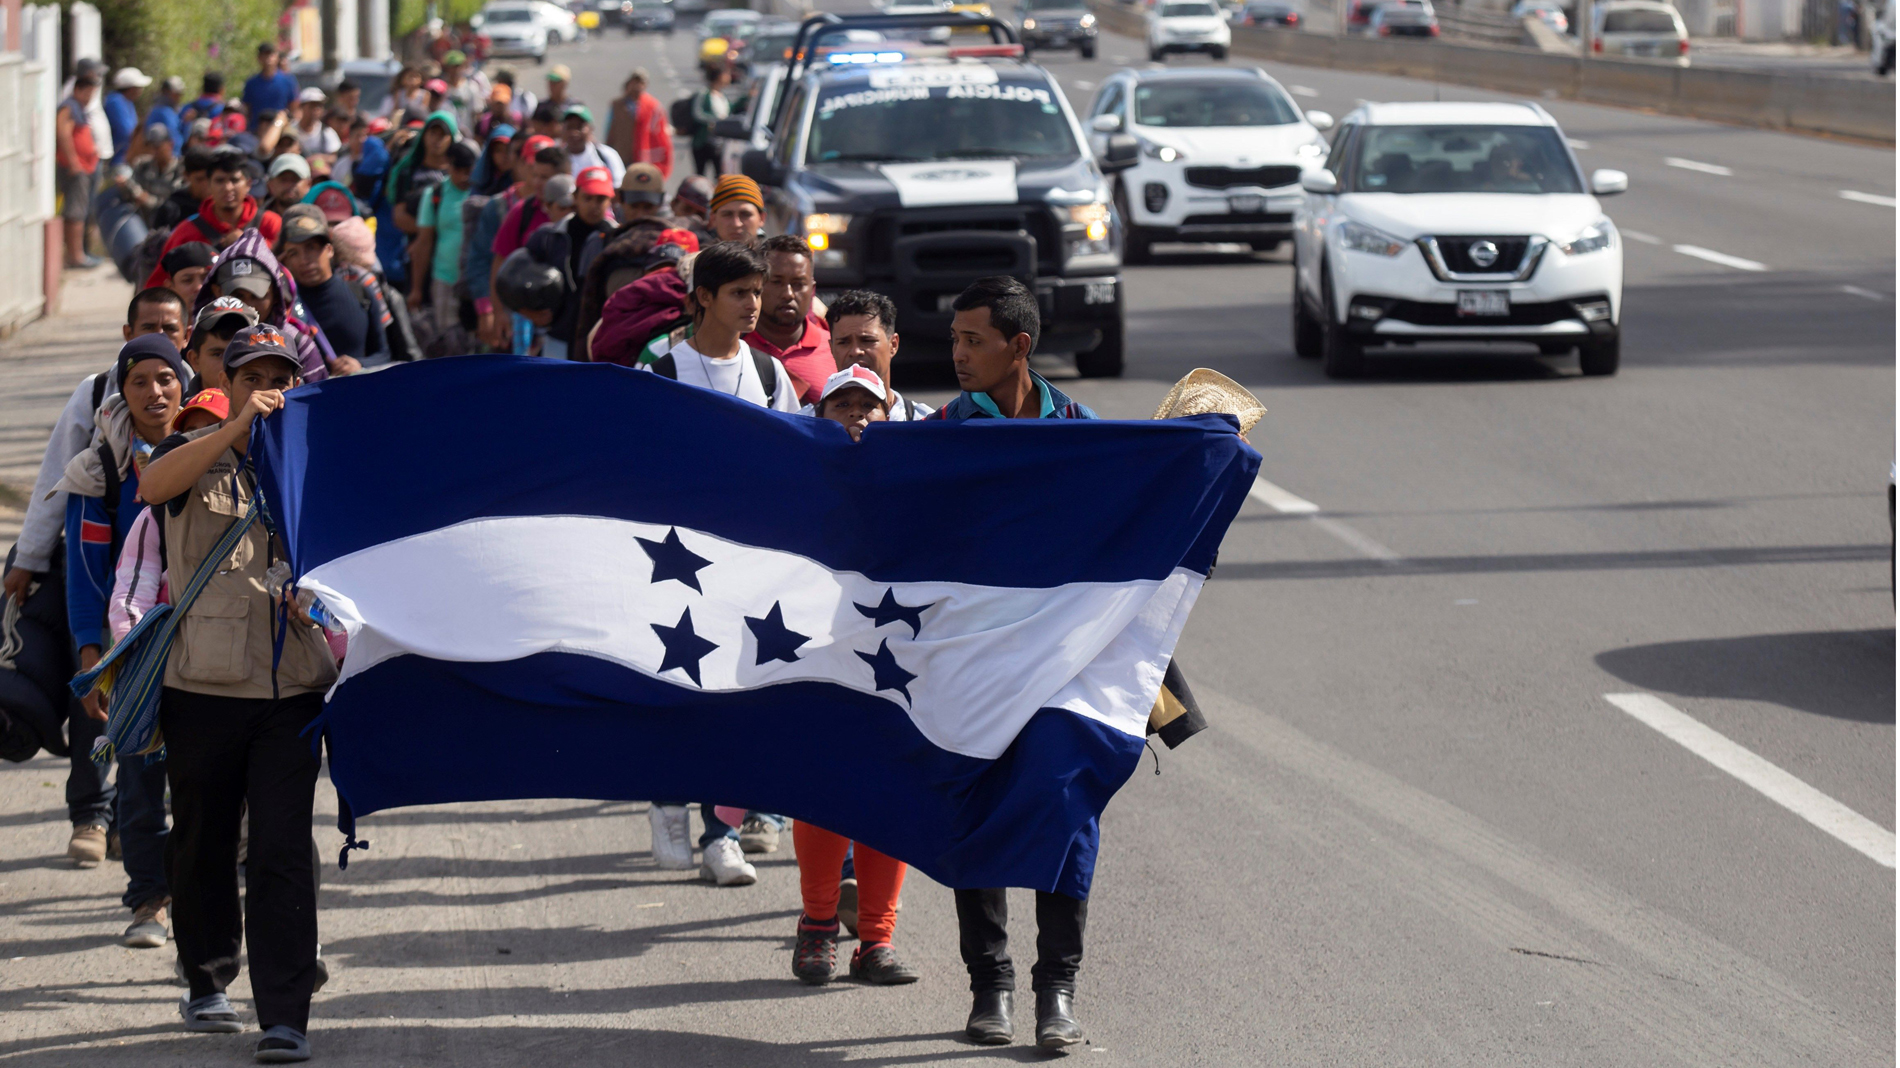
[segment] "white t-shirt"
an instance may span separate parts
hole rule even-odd
[[[726,359],[709,358],[695,349],[689,341],[682,341],[668,350],[676,366],[676,380],[684,384],[710,389],[782,412],[798,412],[800,404],[789,373],[776,358],[770,358],[775,366],[777,382],[771,398],[766,397],[751,348],[741,340],[736,356]]]
[[[590,167],[600,166],[608,168],[616,189],[624,176],[625,166],[615,149],[591,140],[582,151],[571,156],[571,174],[577,178],[581,171]]]
[[[334,156],[341,151],[341,142],[336,132],[325,123],[320,122],[316,130],[306,130],[299,124],[293,128],[303,155],[307,157],[320,154]]]

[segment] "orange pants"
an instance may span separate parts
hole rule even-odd
[[[794,823],[793,834],[800,874],[804,913],[807,917],[822,922],[836,918],[842,865],[852,841],[799,819]],[[855,843],[854,861],[859,887],[859,940],[865,946],[892,941],[895,923],[895,908],[908,866],[861,843]]]

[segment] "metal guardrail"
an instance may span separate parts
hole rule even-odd
[[[1645,109],[1694,118],[1798,132],[1844,136],[1890,145],[1895,144],[1895,88],[1890,82],[1827,76],[1695,67],[1630,59],[1569,56],[1516,47],[1436,40],[1328,36],[1241,26],[1233,28],[1234,54],[1302,66],[1384,73],[1522,94]],[[1146,33],[1140,8],[1110,0],[1088,0],[1105,30],[1139,39]]]

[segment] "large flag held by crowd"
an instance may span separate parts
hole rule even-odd
[[[1097,817],[1139,762],[1146,724],[1178,636],[1260,461],[1226,416],[1141,421],[1027,421],[876,423],[854,444],[837,423],[788,415],[621,367],[473,355],[304,387],[255,432],[258,476],[301,581],[350,632],[350,652],[322,720],[345,824],[391,806],[537,797],[720,803],[789,815],[869,844],[952,886],[1022,886],[1086,896],[1093,868]]]

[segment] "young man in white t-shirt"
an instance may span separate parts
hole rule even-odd
[[[795,382],[778,359],[753,350],[741,337],[756,328],[760,312],[765,266],[759,253],[737,243],[718,242],[697,253],[691,268],[694,324],[690,337],[661,338],[648,350],[653,357],[645,368],[690,385],[708,388],[782,412],[798,412],[800,405]]]

